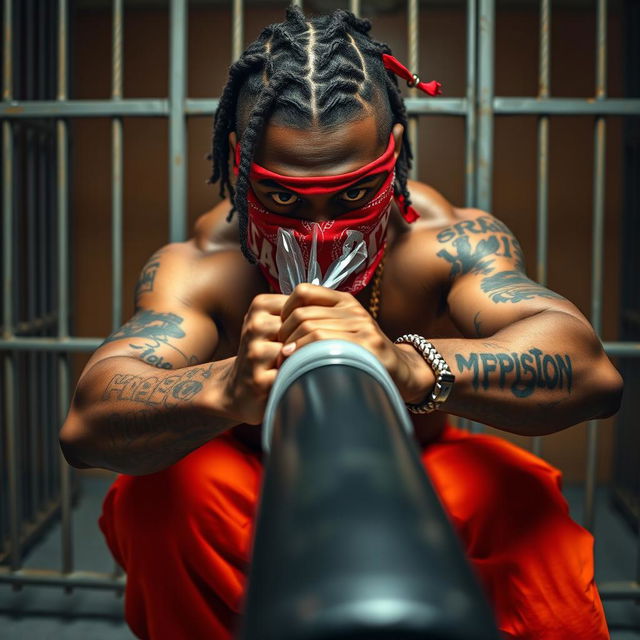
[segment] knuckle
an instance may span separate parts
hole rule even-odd
[[[291,316],[292,320],[297,324],[301,323],[305,320],[306,314],[305,308],[298,307],[292,311]]]
[[[253,377],[253,387],[255,391],[261,394],[268,392],[271,385],[271,379],[267,372],[256,372]]]
[[[313,327],[314,323],[312,321],[308,320],[303,320],[299,325],[300,330],[304,333],[311,333],[314,331]]]
[[[245,324],[246,331],[253,336],[259,335],[264,329],[265,325],[265,313],[257,313],[248,318]]]
[[[368,311],[359,303],[356,300],[353,308],[354,313],[359,317],[368,321],[371,317]]]
[[[255,296],[250,306],[250,308],[255,310],[264,308],[266,306],[269,295],[263,293]]]
[[[312,293],[314,285],[307,283],[299,283],[294,289],[293,294],[304,299]]]
[[[261,359],[263,351],[262,347],[259,342],[255,341],[251,341],[248,346],[246,352],[248,360],[253,362]]]

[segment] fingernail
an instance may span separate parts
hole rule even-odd
[[[296,347],[296,343],[292,342],[285,345],[282,349],[282,353],[285,355],[290,355],[294,351]]]

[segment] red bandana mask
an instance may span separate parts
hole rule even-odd
[[[286,189],[300,195],[329,194],[341,192],[370,175],[388,172],[388,176],[374,197],[363,206],[349,211],[335,219],[318,223],[307,220],[276,214],[265,209],[249,187],[247,198],[248,211],[247,244],[254,255],[262,272],[275,291],[289,294],[299,282],[310,282],[352,293],[356,293],[365,288],[382,259],[386,242],[386,232],[394,193],[395,165],[395,141],[391,134],[387,150],[374,161],[354,171],[345,174],[313,177],[295,177],[278,174],[252,163],[250,177],[255,180],[267,179],[276,181]],[[413,222],[418,216],[412,208],[405,206],[404,198],[397,198],[401,210],[407,222]],[[239,163],[240,145],[236,145],[236,171]]]

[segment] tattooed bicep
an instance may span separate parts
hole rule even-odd
[[[524,254],[518,241],[506,225],[489,214],[479,214],[451,225],[439,231],[436,237],[436,254],[449,279],[448,303],[452,317],[465,336],[480,337],[490,335],[500,328],[534,313],[554,307],[573,312],[573,305],[560,295],[533,280],[526,275]]]
[[[163,313],[148,309],[138,310],[132,318],[109,336],[105,340],[101,346],[114,342],[120,341],[129,353],[158,368],[170,369],[193,365],[199,362],[197,355],[189,352],[186,328],[184,324],[184,317],[175,313]]]
[[[506,225],[492,216],[486,214],[458,222],[443,229],[435,237],[440,248],[437,252],[437,256],[448,263],[450,279],[469,273],[487,275],[493,273],[498,267],[498,263],[505,264],[505,259],[510,262],[514,270],[525,273],[524,255],[518,241]]]
[[[156,277],[161,265],[163,254],[166,254],[166,248],[161,248],[152,255],[142,268],[135,286],[134,302],[137,309],[144,294],[153,292],[156,284]]]
[[[157,368],[176,369],[201,363],[207,361],[215,349],[217,341],[217,332],[214,321],[203,314],[196,314],[189,310],[178,312],[163,312],[150,309],[141,309],[127,322],[109,336],[101,345],[101,349],[108,345],[109,355],[125,355],[139,359]]]

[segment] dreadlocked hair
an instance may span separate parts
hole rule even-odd
[[[292,6],[286,11],[286,21],[267,26],[231,67],[214,120],[211,158],[213,167],[209,183],[220,182],[220,196],[225,197],[228,192],[233,205],[226,220],[231,221],[234,211],[238,214],[242,253],[252,264],[257,261],[247,246],[247,197],[250,169],[257,143],[268,120],[272,118],[282,125],[300,128],[332,126],[372,114],[376,115],[381,142],[387,142],[393,123],[400,122],[405,129],[402,147],[396,166],[395,194],[404,196],[406,204],[411,204],[406,182],[413,159],[407,133],[407,114],[395,75],[384,68],[381,55],[392,53],[388,45],[373,40],[369,35],[372,23],[344,10],[337,10],[328,15],[307,19],[299,8]],[[229,134],[236,131],[241,151],[235,190],[230,179],[229,154]]]

